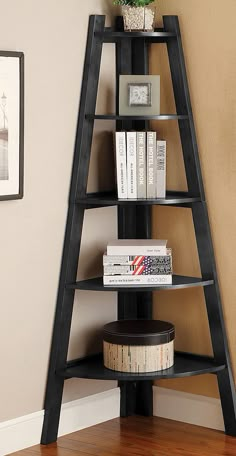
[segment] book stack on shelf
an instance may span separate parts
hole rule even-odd
[[[172,252],[170,248],[167,248],[167,240],[145,239],[141,240],[135,239],[120,239],[108,243],[106,252],[103,256],[103,272],[104,270],[103,281],[104,285],[163,285],[172,284]]]
[[[117,182],[118,198],[123,199],[154,199],[166,197],[166,141],[162,140],[157,140],[156,132],[152,131],[121,131],[115,133],[116,168]]]

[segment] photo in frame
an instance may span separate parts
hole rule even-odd
[[[152,84],[150,83],[128,83],[128,102],[129,106],[151,106],[152,104]]]
[[[4,51],[0,51],[0,200],[8,200],[19,199],[23,197],[23,169],[24,125],[24,55],[22,52]]]
[[[119,80],[119,115],[132,116],[146,116],[144,115],[154,116],[160,114],[160,75],[120,75]]]

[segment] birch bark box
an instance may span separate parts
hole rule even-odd
[[[154,372],[170,368],[174,363],[174,343],[175,331],[174,327],[171,323],[158,320],[118,320],[105,325],[103,332],[103,344],[104,366],[109,369],[116,371],[135,373]]]

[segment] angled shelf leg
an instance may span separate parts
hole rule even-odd
[[[205,298],[214,355],[215,361],[226,365],[225,369],[217,373],[218,383],[220,394],[226,434],[236,436],[236,396],[226,332],[224,321],[215,261],[207,209],[201,172],[197,142],[192,111],[183,51],[178,20],[177,16],[164,16],[164,27],[166,31],[175,33],[177,38],[168,41],[167,45],[177,112],[188,113],[188,120],[179,120],[179,126],[189,192],[192,195],[200,195],[202,201],[192,204],[192,212],[194,224],[202,275],[203,279],[213,278],[214,282],[210,287],[204,288]]]
[[[207,208],[205,202],[193,204],[192,212],[195,230],[202,275],[203,279],[210,276],[214,278],[214,284],[208,287],[204,291],[211,337],[212,345],[215,361],[226,365],[225,369],[217,373],[218,384],[220,395],[226,434],[236,437],[236,394],[229,351],[226,331],[221,301],[214,254],[211,237]]]
[[[102,47],[102,42],[99,37],[95,37],[95,33],[103,31],[105,22],[105,16],[90,16],[87,44],[81,94],[80,108],[77,129],[70,193],[69,204],[59,284],[50,359],[45,401],[45,414],[41,440],[41,444],[46,444],[56,441],[57,437],[63,390],[64,380],[57,375],[56,371],[63,368],[66,364],[74,300],[74,291],[66,288],[66,284],[76,280],[84,216],[84,208],[76,204],[76,199],[86,194],[89,164],[93,130],[93,121],[86,120],[85,116],[86,112],[90,112],[95,113],[98,82],[100,67]]]

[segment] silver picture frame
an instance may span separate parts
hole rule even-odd
[[[137,83],[128,83],[128,105],[131,107],[135,106],[140,107],[145,106],[143,107],[148,107],[152,106],[152,83],[146,82],[141,82]]]
[[[160,114],[160,75],[119,75],[119,115],[124,116],[156,116]]]

